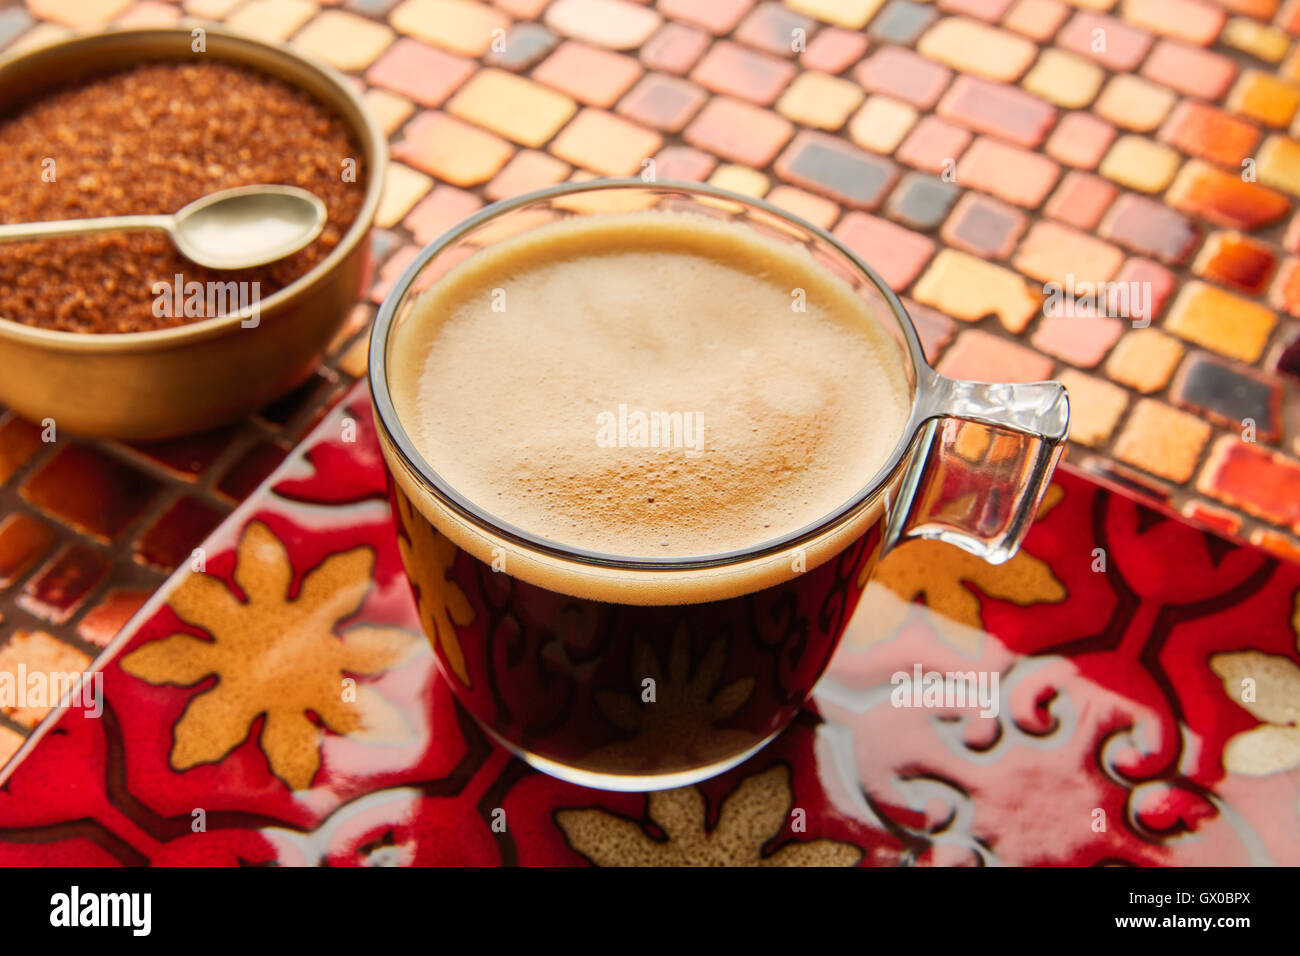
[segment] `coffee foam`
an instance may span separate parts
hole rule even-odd
[[[814,523],[852,498],[882,468],[903,431],[911,403],[900,347],[873,319],[870,306],[802,249],[702,215],[641,213],[567,220],[529,231],[476,253],[425,292],[395,332],[388,365],[394,407],[416,448],[448,484],[495,518],[560,544],[625,557],[695,557],[756,546]],[[703,425],[699,448],[603,447],[598,435],[616,439],[618,419],[639,412],[677,413]],[[798,289],[806,311],[794,310]]]

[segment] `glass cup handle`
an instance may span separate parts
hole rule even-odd
[[[1065,387],[1057,382],[998,384],[961,381],[934,373],[923,393],[912,456],[891,515],[886,541],[889,548],[914,537],[947,541],[996,565],[1014,556],[1040,504],[1068,435],[1069,403]]]

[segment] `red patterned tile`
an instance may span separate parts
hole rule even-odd
[[[870,91],[884,93],[905,101],[923,110],[931,109],[939,99],[952,76],[949,69],[924,58],[908,49],[892,46],[886,46],[875,52],[854,69],[854,75],[860,84]]]
[[[990,193],[1008,202],[1032,209],[1041,203],[1055,183],[1059,172],[1059,166],[1046,157],[981,135],[963,155],[957,166],[957,181]]]
[[[806,130],[801,132],[777,160],[776,171],[784,179],[811,191],[825,195],[846,206],[862,209],[873,209],[878,206],[897,178],[897,168],[888,160],[872,155],[828,134]]]
[[[42,519],[20,512],[12,512],[0,522],[0,591],[9,588],[52,548],[57,538],[54,529]]]
[[[223,512],[193,496],[185,495],[178,499],[154,521],[136,542],[134,552],[137,561],[166,572],[172,571],[189,557],[193,549],[199,545],[220,522],[224,516]]]
[[[74,444],[61,447],[58,452],[27,478],[21,489],[23,497],[37,507],[79,531],[105,541],[111,541],[137,520],[159,493],[162,486],[158,480],[89,445]]]
[[[851,212],[845,216],[834,230],[834,234],[873,267],[891,288],[897,291],[907,287],[916,277],[934,252],[935,246],[933,240],[889,221],[861,213]]]
[[[773,112],[727,97],[713,97],[684,131],[684,139],[692,145],[714,153],[724,159],[761,169],[767,166],[790,138],[794,129],[793,124]]]
[[[96,586],[107,577],[112,565],[102,553],[81,543],[73,543],[63,549],[24,585],[18,604],[26,610],[52,624],[63,624],[82,606]]]
[[[737,97],[761,106],[770,106],[795,76],[796,68],[792,63],[726,40],[721,40],[714,44],[691,73],[691,79],[702,86],[721,94]]]
[[[1223,436],[1216,443],[1197,481],[1197,490],[1218,500],[1275,524],[1289,527],[1300,534],[1300,462],[1252,443],[1244,442],[1233,436]]]
[[[991,134],[1026,147],[1038,147],[1057,120],[1058,111],[1054,106],[1016,87],[964,75],[958,77],[938,104],[937,111],[939,115],[979,132]]]

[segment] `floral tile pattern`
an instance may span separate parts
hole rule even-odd
[[[646,795],[592,791],[539,774],[490,742],[458,703],[420,631],[420,611],[404,577],[364,385],[358,385],[260,490],[202,545],[199,566],[178,570],[107,652],[101,716],[81,706],[53,715],[0,775],[0,864],[470,865],[635,865],[1300,864],[1300,567],[1204,531],[1063,468],[1019,557],[994,569],[942,544],[909,542],[885,559],[814,699],[784,734],[748,762],[698,786]],[[656,665],[666,685],[709,702],[720,722],[747,687],[712,687],[704,663],[693,671],[671,653]],[[926,703],[927,673],[996,676],[999,705]]]

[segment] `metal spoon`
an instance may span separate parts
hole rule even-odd
[[[320,234],[327,218],[325,204],[311,192],[288,185],[254,185],[216,191],[190,203],[171,215],[136,215],[0,225],[0,242],[37,239],[120,230],[156,230],[168,233],[180,252],[196,264],[214,269],[242,269],[274,262],[306,246]]]

